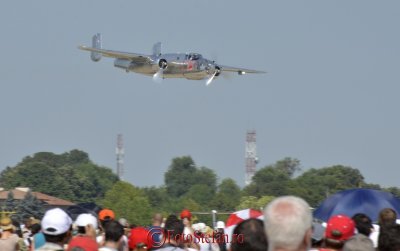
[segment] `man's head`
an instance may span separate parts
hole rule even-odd
[[[269,250],[274,250],[279,248],[285,250],[306,250],[311,245],[312,223],[312,217],[310,208],[307,202],[300,198],[293,196],[283,196],[275,199],[265,207],[264,212],[264,220],[266,233],[269,245]]]
[[[129,248],[132,250],[148,250],[152,248],[153,244],[152,236],[150,232],[146,229],[142,227],[137,227],[133,229],[132,229],[130,233],[128,242],[129,244]]]
[[[104,225],[105,239],[106,242],[111,242],[118,243],[123,235],[124,235],[124,229],[123,227],[118,221],[110,220]]]
[[[381,210],[379,214],[379,224],[382,225],[395,223],[397,218],[397,213],[391,208],[385,208]]]
[[[98,219],[91,214],[85,213],[78,215],[78,216],[75,222],[75,224],[78,228],[78,232],[81,234],[85,234],[86,232],[86,228],[90,225],[95,231],[98,227],[97,220]]]
[[[233,232],[233,237],[231,245],[231,251],[263,251],[268,249],[268,244],[267,239],[264,228],[264,224],[262,220],[251,218],[253,219],[248,219],[238,224],[235,228]]]
[[[345,242],[343,249],[343,251],[375,251],[375,249],[372,240],[366,236],[362,234],[357,234]]]
[[[11,220],[9,217],[3,217],[5,218],[1,218],[0,223],[0,229],[3,231],[8,231],[12,232],[14,228]]]
[[[166,241],[172,241],[176,239],[179,240],[179,237],[183,234],[184,226],[181,220],[180,220],[174,215],[170,215],[167,219],[165,223],[164,229]]]
[[[68,215],[66,212],[59,208],[53,208],[55,209],[48,210],[45,214],[42,220],[42,231],[44,235],[47,242],[58,243],[64,243],[68,239],[70,232],[72,223],[72,219]]]
[[[158,213],[154,214],[154,215],[152,219],[152,225],[155,226],[161,226],[162,222],[163,222],[163,218],[162,214]]]
[[[354,221],[350,218],[344,215],[335,215],[328,220],[327,225],[325,232],[325,242],[326,246],[332,248],[337,249],[341,249],[346,241],[354,235],[355,231],[355,225]]]
[[[352,219],[355,223],[355,225],[358,231],[358,233],[362,234],[368,237],[371,233],[373,228],[371,219],[366,215],[362,213],[356,213],[352,218]]]

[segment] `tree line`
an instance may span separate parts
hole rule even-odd
[[[291,194],[304,198],[313,207],[317,207],[327,196],[342,190],[362,187],[389,191],[400,197],[400,189],[396,187],[384,188],[377,184],[367,183],[359,170],[348,166],[337,165],[326,167],[308,169],[303,172],[299,160],[288,157],[266,166],[258,170],[253,177],[251,184],[242,188],[231,178],[224,178],[220,180],[212,169],[196,165],[193,159],[189,156],[185,156],[174,158],[164,174],[164,184],[150,187],[138,187],[126,182],[120,181],[110,168],[96,165],[89,158],[87,153],[77,150],[72,151],[61,154],[42,152],[26,157],[14,167],[8,167],[0,173],[0,186],[6,189],[12,189],[19,186],[30,187],[32,190],[75,202],[94,202],[101,206],[113,209],[118,216],[127,218],[131,222],[144,225],[150,223],[152,213],[161,212],[166,215],[172,213],[176,213],[185,208],[195,212],[209,212],[214,209],[220,212],[228,212],[248,208],[260,209],[276,196]],[[199,220],[208,221],[210,216],[197,215]]]

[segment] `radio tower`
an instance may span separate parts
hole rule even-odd
[[[117,137],[116,157],[117,163],[117,169],[116,171],[118,176],[120,180],[123,180],[124,168],[124,151],[122,134],[118,134]]]
[[[248,131],[247,132],[246,141],[245,156],[246,166],[245,181],[245,185],[249,185],[251,182],[254,175],[256,171],[256,165],[258,162],[257,154],[256,149],[256,131],[254,130],[250,130]]]

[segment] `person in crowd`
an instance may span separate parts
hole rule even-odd
[[[122,238],[122,240],[120,246],[118,250],[121,251],[129,251],[128,240],[128,236],[130,232],[129,223],[125,218],[121,218],[117,221],[124,227],[124,234]]]
[[[14,233],[14,227],[10,218],[8,217],[3,217],[0,221],[1,236],[0,241],[0,250],[3,251],[15,251],[19,250],[19,239],[18,235]]]
[[[104,224],[104,243],[99,249],[99,251],[118,251],[118,249],[121,245],[122,238],[124,234],[124,230],[123,226],[117,221],[111,220]]]
[[[163,233],[164,238],[162,242],[165,243],[158,249],[156,250],[161,251],[183,251],[186,250],[182,248],[183,244],[183,240],[182,237],[184,230],[184,225],[182,221],[178,219],[175,215],[170,215],[166,220],[164,228],[164,235]]]
[[[380,232],[378,240],[378,250],[381,251],[399,251],[400,249],[400,225],[396,224],[387,224],[380,228]]]
[[[325,232],[325,227],[323,226],[321,221],[314,219],[313,222],[313,231],[311,239],[312,243],[312,248],[314,248],[310,250],[317,250],[322,247],[323,240]]]
[[[194,231],[192,227],[192,215],[189,209],[183,209],[180,214],[180,220],[181,218],[183,225],[184,223],[184,233],[183,231],[184,236],[194,236]],[[200,248],[200,244],[195,242],[195,238],[191,238],[193,239],[192,243],[191,241],[185,241],[185,243],[184,243],[186,248],[190,248],[199,250]]]
[[[364,234],[356,234],[345,242],[343,249],[343,251],[375,251],[372,240],[369,238]]]
[[[350,238],[355,234],[355,225],[354,221],[350,218],[344,215],[335,215],[328,220],[325,232],[324,243],[324,249],[319,250],[342,250],[343,247],[346,241]]]
[[[226,244],[228,240],[225,239],[225,223],[222,221],[218,221],[216,224],[216,230],[214,234],[215,240],[216,238],[217,243],[219,246],[220,251],[227,251],[227,246]]]
[[[26,244],[24,236],[22,227],[20,223],[20,222],[15,219],[12,219],[13,228],[13,232],[18,236],[18,247],[19,247],[18,251],[28,251],[28,245]],[[24,226],[23,228],[25,228]]]
[[[60,251],[64,250],[64,246],[68,241],[70,239],[71,233],[72,220],[65,211],[59,208],[55,208],[47,211],[44,216],[41,223],[42,227],[42,231],[44,235],[46,241],[44,245],[34,250],[38,251]]]
[[[373,230],[372,220],[365,214],[361,213],[356,213],[352,218],[355,224],[355,226],[359,234],[362,234],[368,237],[369,237]]]
[[[310,207],[307,202],[300,198],[293,196],[283,196],[275,199],[267,205],[264,211],[264,219],[265,231],[268,241],[269,251],[305,251],[309,249],[311,245],[312,225],[312,217]]]
[[[185,235],[189,235],[193,234],[193,230],[191,226],[191,219],[192,215],[190,211],[187,209],[183,209],[180,214],[180,217],[184,225],[184,233]]]
[[[397,215],[396,211],[391,208],[384,208],[379,212],[378,221],[378,225],[377,225],[375,230],[371,233],[369,237],[371,238],[374,244],[374,247],[377,248],[378,246],[378,240],[380,233],[384,227],[387,225],[397,224],[396,223]]]
[[[378,222],[381,227],[384,225],[391,224],[396,224],[397,215],[396,211],[391,208],[385,208],[381,210],[379,214],[379,218]]]
[[[142,227],[137,227],[133,229],[132,229],[130,234],[129,237],[129,250],[134,251],[140,251],[151,250],[153,246],[153,242],[154,244],[158,244],[161,242],[154,242],[151,235],[151,231]]]
[[[79,214],[75,222],[77,229],[77,236],[73,237],[68,246],[68,251],[72,251],[73,248],[77,247],[81,248],[86,251],[97,251],[99,246],[96,241],[96,230],[98,226],[97,222],[97,218],[90,214],[84,213],[86,214]]]
[[[99,227],[100,229],[99,233],[96,239],[98,244],[101,246],[104,244],[104,226],[109,222],[114,220],[115,218],[115,214],[112,210],[108,209],[103,209],[99,211],[98,215],[98,219],[100,223]]]
[[[30,228],[31,228],[30,246],[30,250],[32,250],[32,251],[44,245],[46,241],[43,233],[41,230],[41,222],[32,224]]]
[[[263,220],[251,218],[253,219],[248,219],[238,224],[233,231],[232,237],[232,241],[230,249],[232,251],[264,251],[268,249],[268,245],[267,236],[264,229],[264,224]]]
[[[152,240],[154,243],[158,243],[160,242],[162,237],[162,233],[163,229],[162,229],[161,225],[163,222],[163,218],[162,214],[159,213],[155,213],[152,219],[152,224],[149,228],[149,231],[152,238]]]

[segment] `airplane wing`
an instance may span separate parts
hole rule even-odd
[[[240,75],[243,75],[247,73],[267,73],[264,71],[254,70],[242,68],[231,67],[229,66],[217,65],[220,67],[221,71],[230,72],[236,72]]]
[[[98,53],[106,57],[116,58],[123,59],[128,59],[138,63],[148,63],[152,60],[151,59],[148,55],[133,53],[124,52],[109,50],[84,46],[78,46],[79,49],[88,51]]]

